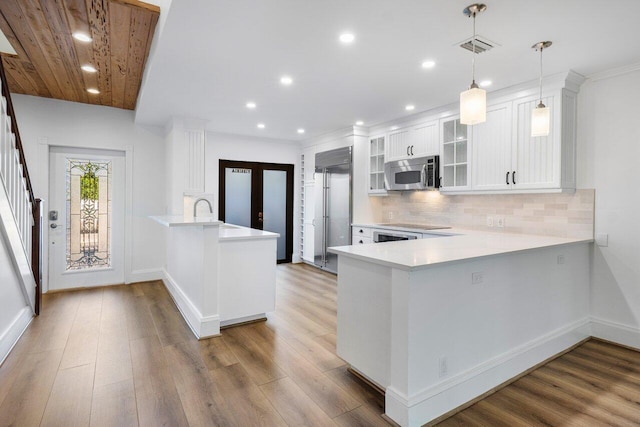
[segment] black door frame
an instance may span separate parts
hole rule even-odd
[[[225,221],[225,216],[226,176],[225,172],[226,168],[252,169],[251,189],[251,228],[263,230],[263,223],[261,218],[259,218],[259,213],[263,212],[263,170],[278,170],[286,172],[286,238],[285,245],[286,251],[284,259],[279,259],[277,263],[288,263],[292,262],[293,247],[294,181],[294,164],[289,164],[254,162],[219,159],[219,196],[218,205],[219,209],[218,216],[219,220]]]

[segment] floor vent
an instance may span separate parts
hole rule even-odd
[[[476,35],[475,42],[475,53],[477,54],[482,53],[500,45],[496,43],[489,40]],[[473,52],[473,45],[472,43],[473,37],[472,37],[460,43],[460,47]]]

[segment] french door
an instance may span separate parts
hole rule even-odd
[[[278,263],[291,262],[293,250],[293,179],[294,165],[288,164],[281,164],[220,160],[219,169],[219,219],[227,223],[278,233],[281,235],[277,240],[277,257]]]
[[[100,150],[72,149],[52,147],[50,152],[49,187],[49,210],[47,217],[49,239],[49,268],[48,277],[50,290],[97,286],[124,283],[124,226],[125,194],[125,158],[123,152]]]

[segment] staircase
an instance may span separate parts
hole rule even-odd
[[[40,310],[41,290],[41,227],[42,221],[41,200],[34,197],[16,119],[3,65],[0,59],[1,98],[0,103],[0,239],[4,239],[13,264],[22,286],[22,291],[34,314],[38,315]]]

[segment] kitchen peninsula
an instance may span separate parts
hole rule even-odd
[[[265,313],[275,309],[276,259],[277,238],[279,234],[225,223],[205,217],[201,218],[176,216],[155,216],[151,219],[169,228],[167,246],[167,262],[164,273],[165,284],[180,311],[198,339],[219,335],[221,327],[266,318]]]
[[[338,255],[338,299],[337,352],[353,369],[386,390],[386,415],[402,426],[418,426],[433,420],[589,337],[589,261],[591,240],[459,230],[451,229],[446,237],[329,248]]]

